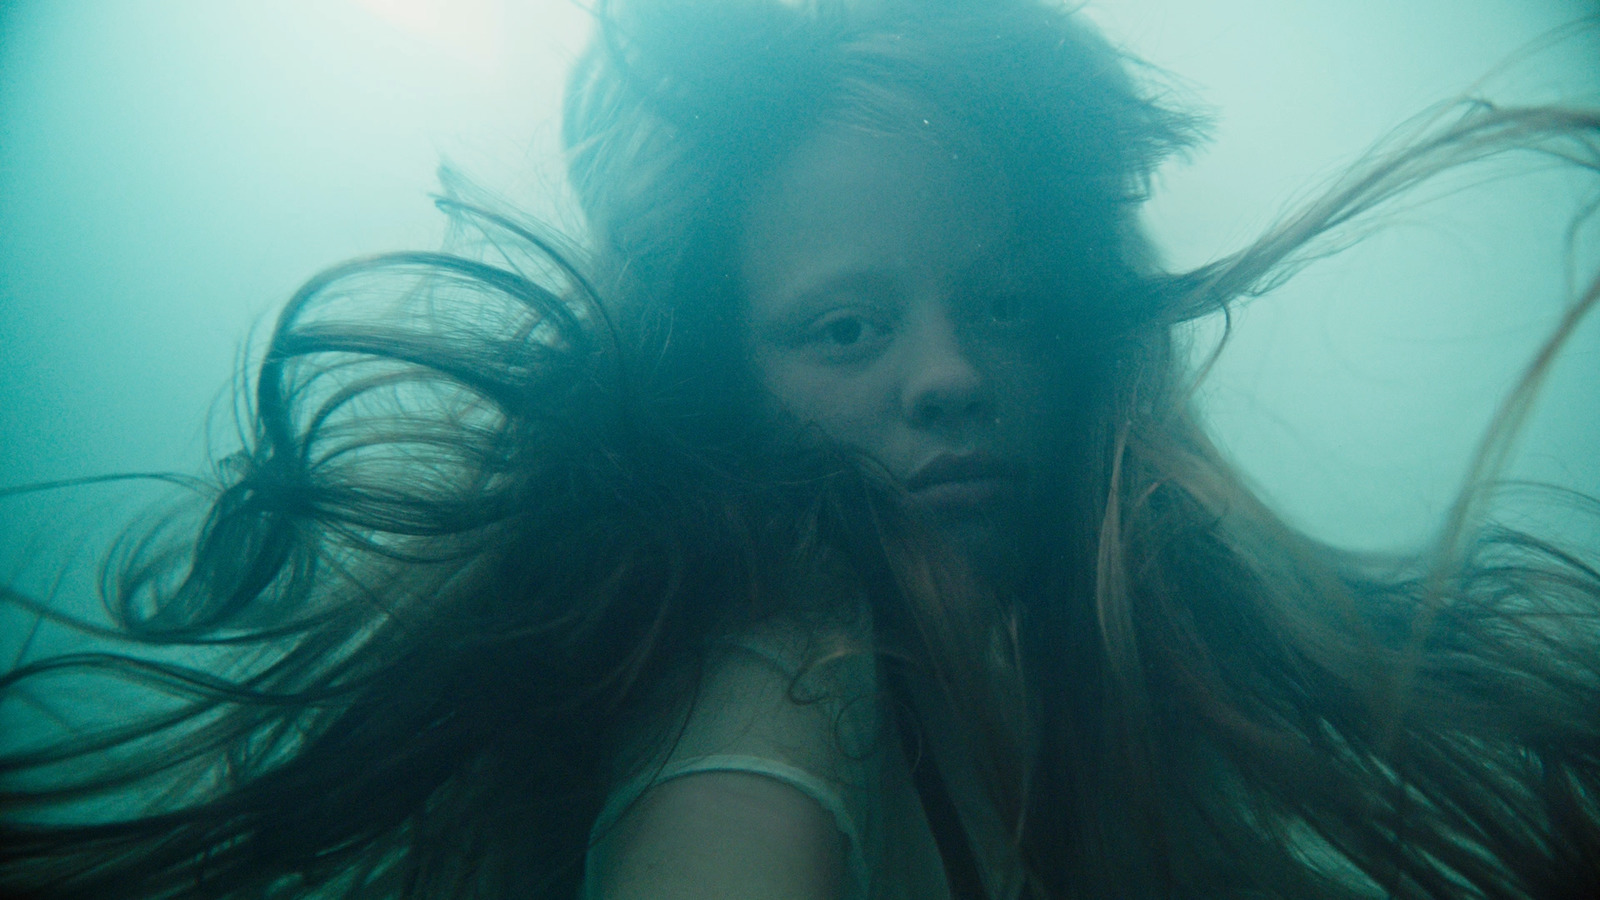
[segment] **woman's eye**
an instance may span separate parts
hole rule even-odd
[[[852,346],[861,340],[865,334],[866,328],[865,322],[858,317],[838,318],[823,325],[825,335],[829,341],[838,346]]]
[[[808,328],[804,342],[824,354],[831,360],[854,359],[872,352],[888,336],[889,330],[885,324],[869,315],[856,312],[837,311],[820,317]]]

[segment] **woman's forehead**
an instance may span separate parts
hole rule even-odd
[[[837,126],[820,132],[795,150],[750,197],[744,209],[740,244],[741,270],[749,291],[787,293],[815,282],[865,271],[891,271],[936,263],[953,274],[980,262],[1000,263],[1017,254],[1018,242],[1007,188],[993,170],[920,135],[869,132]]]

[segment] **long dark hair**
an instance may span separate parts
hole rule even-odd
[[[1159,272],[1132,221],[1152,167],[1199,132],[1075,14],[1035,0],[794,4],[705,2],[603,4],[597,40],[574,72],[565,125],[574,180],[592,230],[581,247],[453,187],[440,204],[472,242],[471,252],[397,254],[335,267],[304,287],[283,312],[252,385],[246,443],[201,491],[204,513],[125,544],[108,596],[123,635],[149,644],[211,648],[206,666],[153,662],[137,654],[87,653],[28,661],[0,679],[6,697],[43,691],[58,678],[105,672],[178,698],[141,717],[1,756],[0,886],[34,896],[573,896],[606,783],[602,734],[663,691],[694,691],[694,659],[708,638],[777,615],[829,615],[787,587],[825,569],[868,597],[884,670],[911,670],[936,689],[885,698],[915,724],[954,720],[1016,842],[1035,896],[1211,895],[1579,897],[1600,883],[1600,572],[1558,544],[1481,525],[1469,493],[1435,552],[1382,566],[1320,545],[1281,522],[1242,483],[1198,426],[1172,328],[1271,285],[1362,217],[1433,173],[1506,149],[1535,149],[1596,169],[1600,115],[1468,105],[1403,146],[1383,152],[1244,251],[1192,273]],[[1070,285],[1054,313],[1079,336],[1053,514],[1037,521],[1047,552],[1022,583],[997,595],[948,558],[872,463],[821,443],[778,454],[752,430],[755,391],[730,336],[739,298],[729,254],[743,196],[821,122],[892,131],[925,123],[935,141],[988,156],[1016,183],[1020,222],[1058,257]],[[1555,335],[1490,437],[1508,434],[1564,334]],[[1592,284],[1562,329],[1597,301]]]

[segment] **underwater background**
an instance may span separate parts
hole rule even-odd
[[[0,487],[118,472],[195,471],[233,445],[233,382],[278,306],[317,269],[359,254],[438,245],[444,222],[428,201],[441,160],[530,212],[563,223],[556,120],[563,74],[583,43],[587,13],[565,0],[0,0]],[[1600,259],[1596,228],[1579,235],[1569,270],[1565,229],[1596,183],[1525,158],[1453,175],[1389,211],[1384,230],[1241,310],[1226,352],[1201,394],[1219,439],[1290,519],[1340,545],[1372,549],[1417,545],[1436,528],[1495,409],[1572,297],[1571,272],[1585,283]],[[1087,8],[1115,39],[1170,74],[1180,96],[1217,117],[1210,144],[1161,172],[1146,216],[1170,266],[1191,267],[1241,246],[1408,118],[1475,85],[1500,102],[1600,102],[1600,24],[1551,34],[1600,8],[1579,0],[1102,0]],[[0,500],[0,580],[45,593],[60,572],[59,594],[92,594],[86,561],[148,497],[123,484]],[[1600,494],[1600,319],[1590,318],[1555,367],[1509,473]],[[1533,504],[1513,514],[1560,528],[1560,512]],[[1216,338],[1216,322],[1195,329],[1197,353]]]

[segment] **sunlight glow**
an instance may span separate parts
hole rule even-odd
[[[351,0],[360,8],[400,30],[459,60],[490,71],[500,71],[503,67],[506,51],[506,15],[505,0]]]

